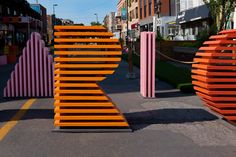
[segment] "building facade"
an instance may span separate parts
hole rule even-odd
[[[123,39],[125,41],[127,34],[127,18],[125,18],[125,13],[123,12],[127,9],[127,5],[126,0],[119,0],[119,1],[117,5],[116,23],[116,29],[119,33],[119,37]]]
[[[42,23],[40,14],[31,8],[30,5],[27,1],[23,0],[19,1],[12,0],[8,0],[6,1],[0,1],[0,55],[5,55],[18,56],[21,52],[22,49],[25,45],[31,32],[41,32],[42,27]]]
[[[115,12],[110,12],[110,13],[106,15],[103,21],[104,25],[108,30],[109,31],[114,33],[116,28],[115,23]]]
[[[210,19],[209,14],[209,10],[202,0],[178,0],[176,1],[177,11],[177,16],[176,23],[180,25],[180,27],[178,35],[179,40],[195,40],[198,33],[204,30],[209,28],[209,21]]]
[[[30,7],[34,10],[39,13],[41,17],[40,22],[41,20],[41,29],[40,31],[42,32],[40,32],[44,40],[46,40],[47,34],[47,12],[45,7],[40,4],[30,4]]]
[[[140,23],[140,27],[141,31],[155,31],[155,32],[159,31],[162,37],[167,38],[171,35],[175,33],[177,28],[178,28],[175,23],[177,11],[176,10],[176,0],[139,0],[139,5]]]
[[[129,13],[129,17],[128,21],[129,19],[128,27],[129,31],[129,35],[132,39],[137,38],[138,38],[140,33],[138,32],[140,32],[139,29],[139,0],[130,0],[129,3],[128,7]]]

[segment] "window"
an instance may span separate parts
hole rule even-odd
[[[152,3],[149,3],[149,16],[151,16],[152,12]]]
[[[138,7],[136,7],[135,10],[135,18],[138,19]]]

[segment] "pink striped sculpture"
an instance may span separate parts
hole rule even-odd
[[[4,97],[7,98],[12,97],[10,98],[31,97],[53,97],[53,59],[51,55],[49,55],[49,49],[45,47],[45,43],[41,38],[40,34],[34,32],[31,35],[31,39],[27,41],[27,46],[23,50],[22,56],[19,58],[19,62],[15,66],[15,70],[11,74],[11,78],[8,80],[7,85],[4,89]]]
[[[155,34],[152,32],[142,32],[141,35],[141,39],[140,58],[141,62],[140,67],[141,72],[140,73],[140,87],[141,95],[145,98],[155,98]]]

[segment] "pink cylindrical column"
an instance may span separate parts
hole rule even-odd
[[[141,62],[140,69],[140,91],[141,95],[145,98],[155,98],[155,34],[152,32],[143,32],[141,33],[141,37],[140,58]]]

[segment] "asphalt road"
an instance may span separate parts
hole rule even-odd
[[[63,133],[53,132],[53,99],[37,99],[26,113],[8,133],[0,143],[0,157],[74,157],[133,157],[170,157],[174,156],[185,157],[232,157],[236,156],[236,127],[226,122],[202,105],[202,103],[197,96],[189,94],[190,95],[183,94],[176,90],[164,82],[157,81],[157,99],[143,99],[139,94],[139,79],[133,80],[129,80],[125,79],[127,64],[122,63],[116,73],[101,84],[104,89],[117,105],[120,110],[125,114],[134,132],[120,133]],[[28,100],[5,100],[1,99],[0,106],[0,129],[8,123],[9,121]],[[137,75],[139,72],[135,68]]]

